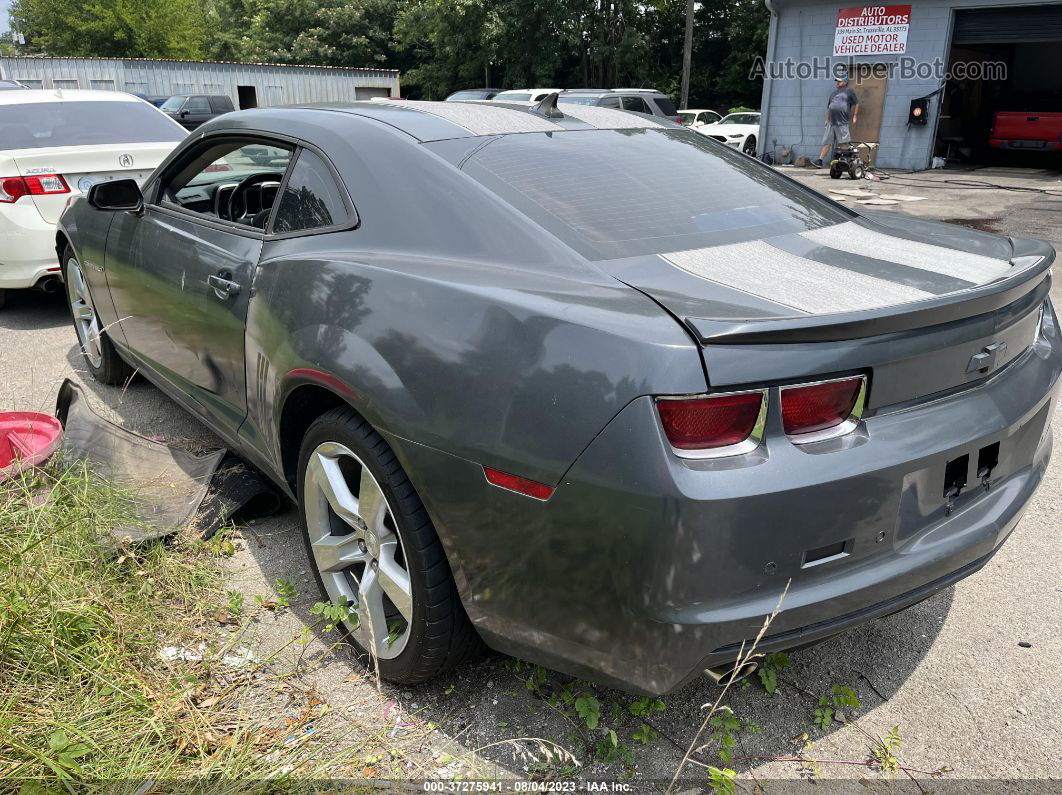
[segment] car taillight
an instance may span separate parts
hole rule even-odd
[[[485,477],[488,482],[495,486],[543,501],[548,500],[554,491],[552,486],[489,467],[483,467]]]
[[[762,433],[766,404],[766,390],[677,399],[659,398],[656,403],[665,433],[673,448],[680,451],[720,451],[726,448],[733,448],[727,452],[737,453],[747,451],[735,449],[737,445],[750,449],[757,444]]]
[[[57,173],[37,176],[21,177],[6,177],[0,178],[0,202],[11,203],[26,195],[48,195],[69,193],[70,189],[62,176]]]
[[[23,196],[29,194],[29,190],[24,181],[21,177],[4,177],[0,179],[0,202],[9,203],[13,203]]]
[[[844,432],[846,423],[859,419],[865,398],[865,377],[860,376],[804,385],[781,387],[781,402],[783,426],[787,435],[797,438],[793,441],[810,441],[821,438],[828,432]]]

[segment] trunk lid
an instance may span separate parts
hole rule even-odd
[[[1049,289],[1053,248],[1039,241],[1017,240],[902,216],[863,218],[810,231],[742,243],[603,263],[613,275],[652,298],[683,324],[700,344],[711,388],[793,382],[859,371],[871,375],[868,410],[894,406],[969,385],[994,373],[1028,349],[1037,334],[1040,310]]]
[[[109,144],[16,150],[5,153],[14,163],[18,176],[27,177],[61,174],[70,192],[31,196],[33,201],[44,220],[50,223],[57,222],[69,200],[85,193],[92,184],[117,179],[134,178],[141,184],[172,150],[177,142]]]

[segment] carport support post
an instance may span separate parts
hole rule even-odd
[[[679,109],[684,109],[688,107],[692,47],[694,18],[694,0],[686,0],[686,19],[682,67]]]

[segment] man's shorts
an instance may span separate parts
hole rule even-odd
[[[827,124],[825,130],[822,142],[823,146],[840,144],[841,143],[849,143],[851,140],[850,128],[848,124]]]

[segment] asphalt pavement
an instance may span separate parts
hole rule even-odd
[[[866,625],[817,646],[794,653],[777,694],[768,696],[758,684],[735,689],[728,703],[743,723],[734,769],[762,780],[807,777],[799,762],[755,758],[793,755],[807,731],[822,776],[872,780],[877,775],[857,763],[867,757],[872,740],[899,726],[901,763],[915,771],[949,769],[944,780],[1062,778],[1062,464],[1056,456],[1036,497],[1007,544],[984,570],[912,608]],[[536,765],[520,737],[548,738],[572,749],[584,764],[577,778],[625,777],[623,762],[589,764],[584,741],[566,718],[529,692],[512,660],[493,654],[419,689],[376,687],[345,651],[330,651],[317,640],[299,651],[300,679],[362,732],[379,730],[412,758],[409,775],[522,775]],[[68,376],[84,384],[95,406],[133,430],[178,444],[216,445],[212,434],[141,378],[124,389],[95,385],[83,370],[62,296],[14,294],[0,314],[0,409],[52,410],[59,383]],[[935,172],[855,185],[880,194],[918,196],[922,199],[870,207],[948,220],[1002,233],[1043,237],[1062,247],[1062,184],[1057,173],[1013,173]],[[255,641],[262,650],[281,646],[313,620],[306,610],[317,598],[294,510],[289,510],[244,529],[231,568],[231,587],[250,595],[270,593],[279,577],[294,584],[298,593],[292,610],[260,623]],[[634,754],[634,781],[668,780],[718,689],[702,680],[664,699],[665,709],[649,719],[658,736],[645,746],[632,737],[641,724],[625,710],[633,697],[603,688],[595,691],[604,708],[602,720]],[[853,687],[863,704],[823,732],[810,719],[819,697],[835,684]],[[819,190],[854,187],[845,180],[839,186],[821,171],[787,171]],[[948,182],[949,177],[1011,187],[970,187]],[[1062,430],[1057,412],[1052,421],[1057,440]],[[1053,290],[1056,306],[1062,306],[1058,285]],[[622,717],[612,716],[612,702],[619,705]]]

